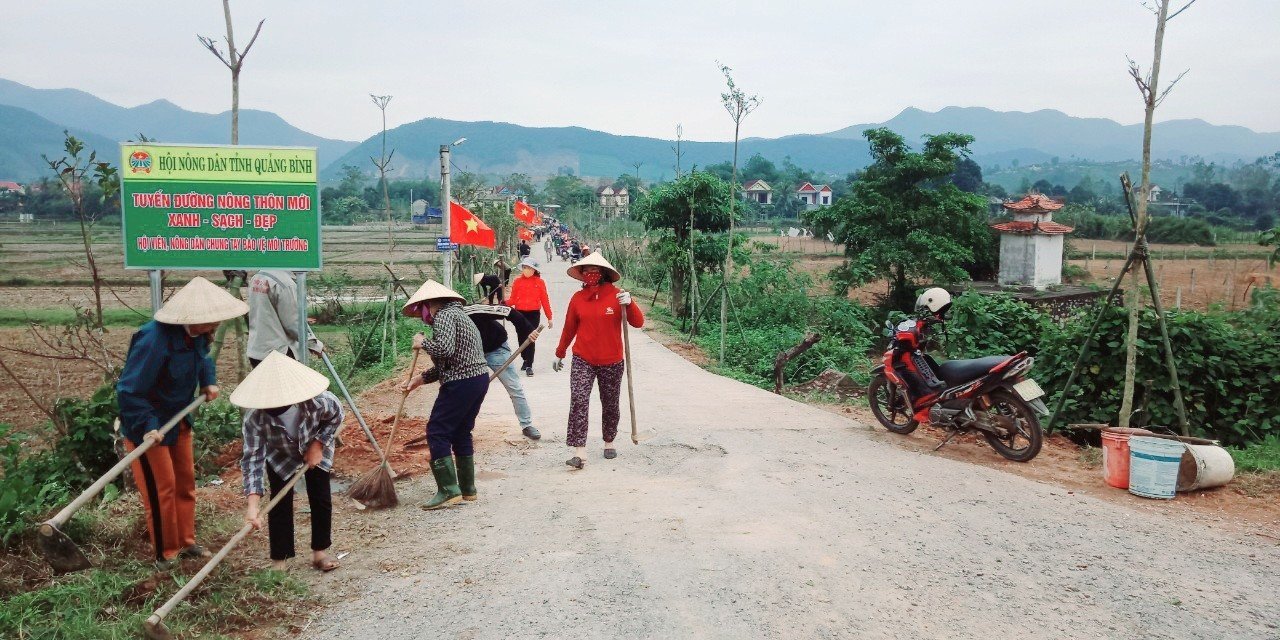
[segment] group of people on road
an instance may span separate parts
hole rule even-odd
[[[170,569],[183,558],[208,558],[212,554],[195,540],[195,473],[190,410],[193,389],[210,402],[219,396],[215,364],[209,352],[218,325],[248,315],[249,331],[247,353],[253,368],[229,397],[243,412],[243,450],[240,463],[248,524],[261,528],[261,498],[288,491],[266,517],[272,566],[282,569],[295,554],[292,482],[301,473],[311,512],[311,566],[324,572],[339,567],[329,555],[332,525],[331,477],[336,438],[345,416],[340,402],[328,389],[330,379],[296,360],[298,346],[304,337],[309,351],[320,355],[324,347],[299,320],[295,277],[288,271],[262,270],[248,282],[248,304],[205,278],[196,277],[171,297],[133,337],[117,388],[122,433],[128,450],[150,443],[133,468],[158,568]],[[405,304],[401,311],[431,327],[430,337],[419,335],[414,344],[431,358],[433,366],[405,385],[405,392],[432,381],[441,383],[429,416],[426,434],[437,492],[421,507],[431,510],[478,498],[472,432],[494,371],[510,397],[523,435],[531,440],[541,439],[518,375],[508,361],[514,359],[505,324],[512,324],[523,347],[521,369],[528,377],[534,375],[535,343],[544,328],[553,327],[550,299],[538,262],[526,254],[506,296],[502,261],[476,281],[482,301],[468,306],[464,297],[442,284],[428,279]],[[621,387],[624,372],[623,323],[642,328],[645,316],[628,292],[617,287],[621,274],[598,252],[571,265],[567,274],[583,283],[567,306],[552,369],[559,372],[570,357],[570,406],[566,440],[572,455],[565,463],[577,470],[585,467],[590,395],[594,386],[600,391],[605,459],[616,459]],[[181,415],[177,426],[162,434],[160,426]]]

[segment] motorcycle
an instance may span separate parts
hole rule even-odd
[[[976,431],[981,433],[996,452],[1011,461],[1028,462],[1039,453],[1044,439],[1039,417],[1050,414],[1043,400],[1045,393],[1029,374],[1035,360],[1025,352],[1010,356],[992,356],[974,359],[939,362],[924,352],[929,343],[927,331],[931,319],[902,321],[896,328],[886,321],[892,339],[880,364],[874,368],[867,393],[872,412],[880,423],[891,432],[904,435],[914,432],[922,419],[948,430],[948,435],[934,450],[942,448],[957,434]],[[941,381],[931,392],[913,391],[907,377],[915,372],[911,357],[923,358]]]

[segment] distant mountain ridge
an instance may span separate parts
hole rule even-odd
[[[162,142],[229,143],[230,111],[214,114],[189,111],[163,99],[130,108],[119,106],[77,89],[38,89],[0,78],[0,104],[19,108],[62,127],[94,134],[112,142],[104,148],[96,145],[99,154],[114,158],[116,145],[120,141],[137,139],[140,133]],[[242,108],[240,112],[240,142],[244,144],[264,144],[288,146],[315,146],[322,164],[343,155],[358,143],[321,137],[296,128],[272,112]],[[1,175],[26,179],[39,174],[42,165],[28,161]],[[39,153],[52,153],[44,147],[27,150],[15,146],[9,153],[39,160]],[[12,138],[16,123],[0,120],[0,136]]]
[[[947,107],[933,113],[909,107],[884,123],[855,125],[824,134],[803,134],[772,138],[745,138],[740,145],[741,159],[757,153],[779,164],[786,158],[803,168],[840,175],[865,167],[871,160],[862,132],[872,127],[889,127],[917,146],[923,135],[952,131],[974,135],[973,156],[982,166],[1041,163],[1054,158],[1114,162],[1138,159],[1141,148],[1141,125],[1123,125],[1103,118],[1076,118],[1058,111],[1002,112],[980,107]],[[521,171],[537,178],[553,175],[564,168],[588,178],[612,178],[640,167],[641,179],[671,178],[675,173],[674,140],[618,135],[577,127],[531,127],[508,123],[455,121],[429,117],[388,130],[387,141],[397,151],[389,169],[392,177],[438,176],[438,146],[466,136],[469,141],[455,152],[454,162],[462,169],[495,176]],[[162,99],[127,109],[74,89],[37,89],[0,78],[0,106],[9,105],[0,121],[0,179],[26,180],[45,174],[40,155],[61,153],[60,130],[65,127],[97,140],[89,145],[100,150],[142,133],[164,142],[214,142],[228,139],[229,113],[213,114],[190,112]],[[1219,162],[1249,161],[1280,152],[1280,133],[1258,133],[1243,127],[1214,125],[1199,120],[1180,120],[1157,123],[1153,156],[1167,160],[1197,157]],[[371,172],[369,157],[379,155],[377,134],[360,143],[323,138],[294,127],[272,112],[241,110],[241,143],[318,147],[323,179],[334,179],[348,163]],[[681,165],[685,170],[732,159],[732,143],[683,141]]]

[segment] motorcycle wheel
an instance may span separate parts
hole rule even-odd
[[[904,390],[891,382],[881,373],[874,377],[869,385],[867,395],[871,410],[880,424],[893,433],[904,435],[912,433],[919,425],[914,416]]]
[[[1007,439],[1003,439],[994,434],[984,432],[987,441],[998,453],[1007,459],[1018,462],[1028,462],[1039,454],[1043,441],[1043,433],[1036,413],[1028,404],[1015,394],[1004,389],[990,393],[991,408],[987,411],[1003,416],[1012,418],[1017,426],[1017,432],[1012,434]]]

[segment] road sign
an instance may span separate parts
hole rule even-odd
[[[320,200],[317,188],[318,161],[314,148],[122,143],[121,147],[121,194],[125,268],[132,269],[244,269],[273,268],[297,271],[321,269]]]
[[[437,240],[436,250],[439,252],[448,252],[455,251],[459,248],[458,244],[450,241],[450,238],[446,237],[438,237]]]

